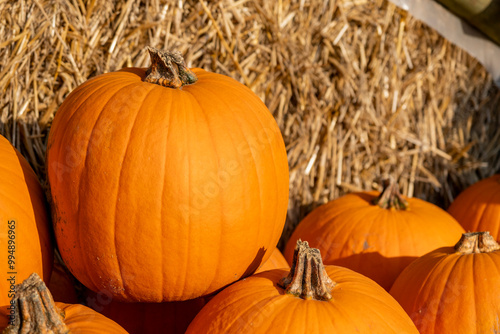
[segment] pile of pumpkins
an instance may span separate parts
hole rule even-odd
[[[500,174],[476,183],[457,197],[447,212],[430,203],[401,195],[394,179],[384,180],[382,192],[351,193],[316,208],[298,225],[281,255],[276,246],[284,226],[288,203],[289,172],[286,151],[279,128],[268,109],[250,89],[228,77],[198,69],[188,69],[179,53],[150,49],[151,68],[127,68],[90,79],[70,93],[57,112],[49,134],[46,159],[48,199],[28,163],[5,138],[0,137],[0,217],[1,221],[0,328],[5,333],[142,333],[455,333],[486,333],[500,331],[500,245],[496,242],[500,237]],[[85,289],[75,293],[75,278]]]

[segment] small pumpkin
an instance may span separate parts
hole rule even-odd
[[[90,291],[86,291],[85,304],[101,314],[121,325],[130,334],[184,334],[189,324],[206,303],[206,301],[204,297],[186,301],[158,303],[130,303],[120,302],[112,299],[110,294],[105,291],[97,293]]]
[[[466,189],[457,196],[448,209],[448,212],[463,226],[466,231],[488,231],[495,240],[500,240],[500,174],[497,174],[482,180],[474,184]]]
[[[404,270],[395,282],[390,292],[410,316],[419,330],[421,334],[464,333],[500,333],[500,246],[488,232],[466,232],[454,247],[443,247],[435,250],[417,259]]]
[[[410,318],[392,297],[383,289],[373,281],[348,269],[335,266],[323,266],[319,250],[309,248],[307,242],[298,241],[291,270],[276,269],[256,274],[233,284],[216,295],[198,314],[188,328],[186,334],[211,333],[215,334],[224,333],[228,334],[237,333],[309,334],[350,333],[418,333]]]
[[[14,148],[6,138],[0,135],[0,224],[1,228],[0,235],[0,308],[8,305],[13,295],[13,287],[30,276],[31,272],[38,272],[44,281],[49,282],[53,261],[53,247],[50,232],[50,224],[44,192],[36,175],[22,155]]]
[[[16,286],[16,295],[13,299],[12,307],[13,315],[8,318],[6,314],[0,315],[0,330],[3,330],[2,334],[43,333],[65,334],[70,333],[93,334],[128,334],[125,330],[113,321],[83,305],[75,304],[74,305],[55,302],[45,284],[37,274],[34,273],[20,284]],[[3,328],[8,321],[8,326]]]
[[[198,69],[188,69],[179,53],[164,52],[150,48],[152,63],[150,69],[130,68],[97,76],[78,87],[65,99],[55,116],[48,139],[47,158],[47,172],[52,196],[54,229],[59,250],[65,263],[76,278],[93,291],[110,291],[116,299],[129,302],[155,302],[188,300],[209,294],[240,278],[250,275],[267,259],[279,240],[285,221],[288,202],[288,165],[285,146],[279,129],[272,115],[261,100],[249,89],[232,78]]]
[[[453,245],[465,230],[447,212],[432,204],[416,198],[405,198],[399,192],[397,183],[392,179],[384,180],[384,189],[380,193],[376,191],[352,193],[329,202],[315,209],[299,223],[288,242],[285,249],[284,256],[290,264],[293,257],[293,246],[298,239],[309,240],[311,246],[320,249],[325,264],[344,266],[371,278],[388,291],[396,278],[407,265],[420,256],[439,247]]]
[[[259,273],[265,271],[275,269],[279,269],[283,268],[286,269],[290,269],[290,267],[288,263],[278,248],[275,248],[271,255],[267,260],[267,261],[263,263],[255,273]]]

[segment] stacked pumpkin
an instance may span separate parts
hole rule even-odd
[[[490,235],[496,240],[500,240],[500,174],[496,174],[491,176],[476,183],[464,190],[453,202],[447,210],[468,231],[489,231]]]
[[[44,281],[48,283],[51,278],[53,262],[53,245],[51,241],[49,222],[44,194],[36,176],[28,163],[14,147],[4,137],[0,135],[0,168],[3,172],[0,193],[0,212],[1,226],[6,228],[6,233],[0,233],[0,245],[2,250],[7,250],[7,256],[0,257],[1,270],[0,291],[0,330],[7,334],[20,333],[39,333],[43,330],[51,330],[55,333],[65,333],[69,330],[79,329],[86,333],[126,333],[119,325],[85,306],[54,303]]]
[[[399,192],[398,186],[394,179],[389,178],[384,181],[384,188],[380,193],[374,191],[348,194],[319,207],[312,212],[298,225],[287,244],[284,255],[290,264],[292,258],[294,245],[298,239],[308,240],[312,247],[317,247],[321,251],[325,264],[338,265],[347,267],[371,278],[388,291],[391,287],[394,281],[404,268],[417,258],[439,247],[452,246],[464,231],[454,218],[437,206],[416,198],[404,198]]]
[[[54,119],[48,141],[47,170],[51,190],[54,229],[60,253],[72,274],[92,291],[108,290],[116,300],[127,302],[166,302],[186,300],[209,294],[255,271],[270,255],[277,243],[284,225],[288,199],[288,167],[284,142],[274,119],[260,99],[245,86],[228,77],[198,69],[188,70],[179,54],[150,49],[152,64],[150,69],[131,68],[98,76],[82,84],[66,98]]]
[[[383,191],[351,194],[331,202],[313,211],[298,227],[286,247],[284,257],[276,247],[284,225],[288,200],[288,165],[284,143],[274,119],[261,100],[245,86],[225,76],[187,67],[179,54],[149,48],[151,68],[128,68],[98,76],[82,84],[68,96],[56,114],[48,140],[46,167],[50,189],[53,226],[58,250],[66,267],[87,289],[85,296],[88,307],[55,302],[42,279],[48,283],[52,267],[52,247],[41,187],[26,162],[9,146],[19,180],[11,187],[25,189],[17,201],[28,213],[7,210],[39,234],[28,234],[19,228],[19,247],[32,253],[18,255],[35,260],[19,274],[16,297],[10,302],[16,314],[4,333],[37,332],[47,329],[59,334],[79,330],[84,333],[182,333],[187,329],[187,333],[344,333],[349,332],[392,333],[419,333],[409,316],[388,292],[397,276],[416,258],[436,248],[453,244],[464,231],[450,215],[429,203],[400,196],[396,182],[386,183]],[[58,263],[50,286],[57,300],[76,301],[71,278]],[[0,329],[6,328],[6,315],[0,317]]]
[[[49,221],[44,193],[36,175],[22,155],[13,147],[5,137],[0,136],[0,170],[2,171],[0,189],[0,219],[2,230],[0,234],[0,244],[2,252],[0,259],[0,306],[9,305],[11,297],[11,285],[28,278],[32,272],[37,272],[44,281],[48,283],[51,275],[53,260],[53,247],[50,234]]]
[[[390,292],[411,317],[421,334],[462,333],[500,333],[500,246],[488,232],[470,232],[463,235],[454,247],[441,247],[419,258],[408,266],[396,280]]]
[[[7,326],[7,317],[11,312],[11,300],[14,295],[16,284],[28,278],[32,272],[37,272],[45,282],[49,282],[52,269],[53,251],[50,235],[49,223],[44,194],[36,176],[28,163],[21,155],[9,142],[5,137],[0,136],[0,169],[2,173],[2,180],[0,186],[0,225],[2,229],[0,233],[0,248],[2,252],[0,259],[0,330]]]

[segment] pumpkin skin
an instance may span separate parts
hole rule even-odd
[[[422,334],[463,333],[498,333],[500,329],[499,315],[500,311],[500,250],[490,252],[465,254],[456,251],[454,247],[441,247],[417,259],[405,269],[397,279],[390,291],[391,295],[396,299],[410,316],[419,330]]]
[[[290,269],[290,267],[288,263],[278,248],[275,248],[271,255],[267,260],[267,261],[262,264],[255,273],[256,274],[265,271],[275,269],[279,269],[283,268]]]
[[[495,240],[500,240],[500,174],[497,174],[478,182],[469,187],[457,196],[448,209],[448,212],[463,226],[466,231],[489,231]]]
[[[250,89],[228,77],[198,69],[192,69],[198,77],[197,83],[173,89],[145,82],[146,69],[130,68],[95,77],[75,89],[65,100],[55,116],[48,140],[47,161],[48,178],[52,195],[54,228],[58,246],[65,263],[75,277],[93,291],[109,290],[117,300],[131,302],[154,302],[186,300],[209,294],[238,279],[250,275],[267,259],[277,243],[284,225],[288,200],[288,165],[284,143],[275,120],[262,102]]]
[[[26,160],[10,143],[6,138],[0,135],[0,225],[3,229],[0,233],[0,247],[2,254],[0,258],[0,307],[8,305],[11,298],[9,278],[14,275],[16,285],[27,278],[32,272],[36,272],[47,282],[49,281],[53,262],[53,247],[51,239],[49,217],[44,192],[35,174]],[[14,255],[14,268],[10,268],[8,255]],[[9,246],[14,247],[13,254],[8,253]],[[9,236],[13,236],[12,241],[9,245]],[[15,224],[7,223],[15,219]],[[9,274],[9,272],[16,272],[16,274]],[[14,231],[13,235],[8,231]]]
[[[206,301],[204,297],[186,301],[161,303],[128,303],[112,300],[106,292],[97,293],[86,291],[86,305],[122,326],[130,334],[184,334],[189,324],[206,303]]]
[[[215,296],[198,314],[188,328],[185,334],[212,333],[256,333],[291,334],[370,333],[418,333],[411,320],[398,303],[383,289],[373,281],[351,270],[335,266],[324,266],[327,275],[336,284],[330,292],[331,300],[304,299],[288,293],[279,284],[280,280],[288,274],[288,270],[278,269],[263,272],[241,280],[228,287]]]
[[[407,198],[409,208],[405,210],[385,209],[370,203],[381,194],[375,191],[369,192],[351,193],[322,205],[314,210],[300,222],[287,244],[284,253],[285,258],[291,263],[293,252],[293,246],[298,239],[308,240],[311,246],[320,250],[325,264],[343,266],[360,273],[372,279],[388,291],[394,281],[404,268],[418,257],[439,247],[446,246],[452,246],[464,231],[462,227],[445,211],[432,204],[416,198]]]

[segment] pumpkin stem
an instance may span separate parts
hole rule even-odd
[[[383,185],[383,189],[379,196],[372,201],[373,204],[385,209],[389,209],[404,210],[408,209],[409,205],[405,198],[400,194],[398,185],[392,177],[390,177],[382,181]]]
[[[304,299],[311,299],[328,301],[332,299],[331,292],[336,283],[331,280],[325,270],[319,249],[310,248],[307,241],[302,242],[299,238],[295,247],[292,266],[288,276],[281,279],[278,284],[285,289],[285,292]]]
[[[500,246],[489,233],[488,231],[484,232],[475,232],[463,233],[461,238],[455,246],[456,252],[464,254],[470,254],[487,253],[495,251],[500,249]]]
[[[3,334],[28,333],[43,333],[64,334],[71,333],[64,323],[64,313],[57,308],[50,293],[45,284],[37,274],[33,273],[24,281],[16,286],[16,293],[11,303],[15,310],[14,316],[10,320],[10,324],[3,332]]]
[[[173,52],[167,51],[163,51],[150,47],[146,48],[150,55],[151,61],[151,66],[147,69],[146,74],[145,82],[152,83],[171,88],[179,88],[185,85],[194,84],[197,80],[197,76],[187,67],[183,58],[180,52],[174,51]]]

